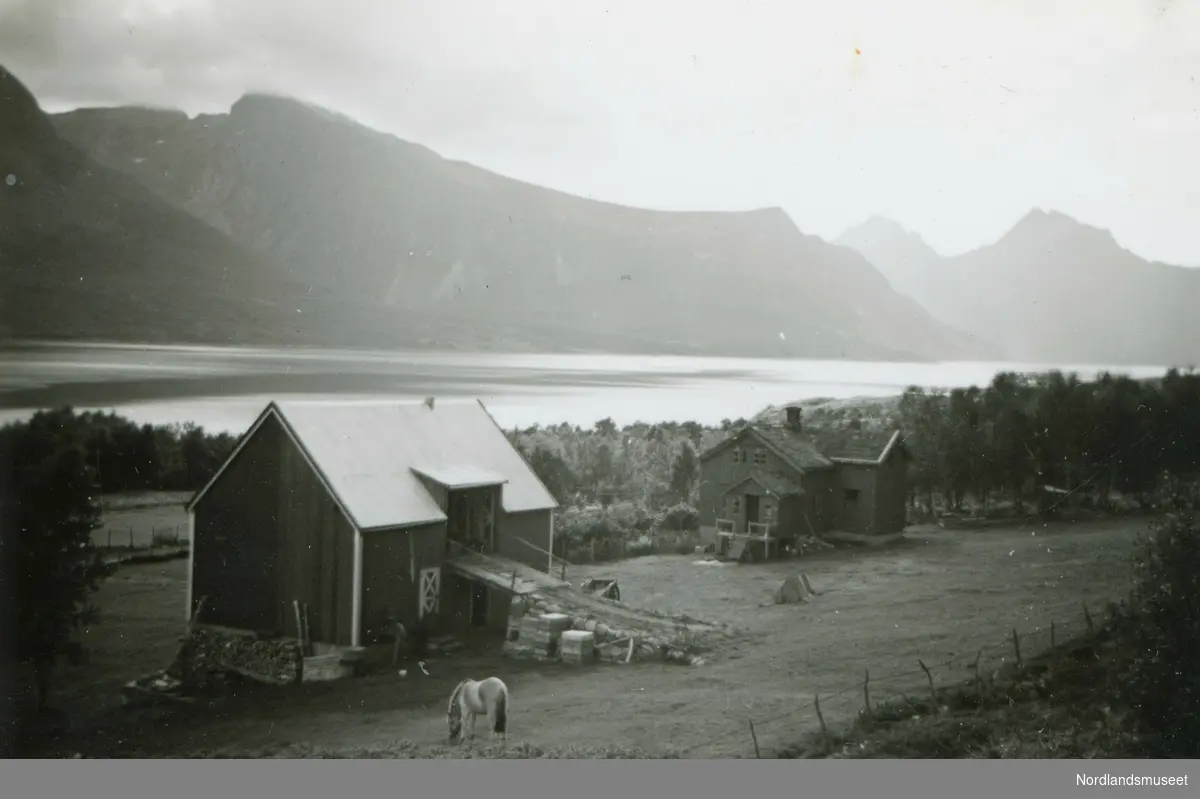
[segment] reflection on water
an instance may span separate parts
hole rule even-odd
[[[285,397],[318,401],[336,396],[371,401],[439,396],[481,398],[504,427],[565,422],[587,425],[607,416],[622,424],[634,421],[692,420],[708,423],[755,414],[766,405],[812,397],[892,396],[910,385],[949,387],[987,384],[997,371],[1044,371],[1052,367],[994,363],[897,363],[607,355],[515,355],[454,352],[397,352],[107,345],[43,345],[0,352],[0,419],[24,418],[31,408],[66,403],[80,407],[110,407],[141,422],[164,423],[190,420],[215,429],[243,431],[270,398]],[[1136,377],[1161,375],[1162,367],[1112,368]],[[1087,378],[1103,368],[1062,366]]]

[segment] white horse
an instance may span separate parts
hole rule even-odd
[[[454,744],[463,738],[464,722],[467,729],[467,738],[473,738],[478,715],[486,715],[493,740],[498,734],[506,740],[509,699],[509,690],[501,679],[493,676],[481,681],[466,679],[457,685],[450,698],[447,711],[450,744]]]

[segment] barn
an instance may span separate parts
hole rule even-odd
[[[386,637],[394,621],[449,633],[506,626],[509,602],[506,593],[519,579],[547,574],[552,567],[556,502],[480,401],[437,402],[431,398],[422,403],[269,402],[217,473],[187,504],[191,541],[187,606],[189,619],[203,596],[204,623],[274,635],[301,637],[293,603],[308,605],[308,639],[330,648],[367,646]]]
[[[723,552],[750,550],[755,555],[770,558],[797,539],[834,531],[875,536],[901,532],[906,524],[909,454],[899,430],[870,429],[855,420],[836,427],[805,430],[801,407],[788,407],[784,424],[755,423],[742,427],[700,455],[700,496],[699,519],[702,536]]]

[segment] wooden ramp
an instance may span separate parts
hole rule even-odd
[[[466,550],[459,550],[444,562],[444,566],[448,569],[470,579],[482,582],[494,588],[518,595],[529,595],[542,590],[568,586],[564,582],[520,562],[499,556]]]
[[[734,538],[731,542],[730,548],[726,554],[726,558],[731,561],[737,562],[741,562],[744,556],[746,548],[749,543],[749,539],[741,538]]]

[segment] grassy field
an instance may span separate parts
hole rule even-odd
[[[133,494],[107,495],[102,500],[103,512],[101,528],[93,532],[92,538],[95,545],[103,548],[149,548],[154,542],[155,534],[168,541],[175,539],[182,543],[187,540],[187,516],[182,506],[191,496],[191,492],[145,492]]]
[[[459,678],[501,674],[512,688],[511,738],[532,753],[565,746],[584,758],[609,747],[696,757],[754,756],[747,722],[753,720],[764,757],[793,745],[815,729],[814,694],[830,727],[851,720],[862,706],[864,670],[869,669],[872,701],[929,694],[921,658],[939,686],[966,679],[982,647],[981,672],[999,668],[1015,657],[1009,634],[1016,627],[1025,657],[1049,645],[1052,621],[1060,640],[1084,628],[1082,602],[1099,618],[1105,602],[1128,592],[1130,547],[1145,520],[960,531],[913,529],[904,543],[878,550],[839,550],[787,564],[702,566],[691,556],[657,556],[574,569],[569,580],[593,575],[617,577],[626,603],[737,624],[748,636],[698,667],[645,664],[579,668],[512,661],[483,646],[450,658],[409,665],[407,678],[388,672],[351,681],[258,691],[206,710],[138,712],[113,710],[120,683],[169,664],[184,628],[185,561],[125,567],[103,587],[100,599],[106,622],[84,632],[93,653],[91,666],[63,672],[57,704],[97,723],[61,745],[97,756],[302,755],[336,752],[354,755],[456,756],[445,747],[445,699]],[[820,594],[806,605],[769,605],[779,580],[802,569]]]

